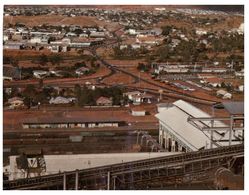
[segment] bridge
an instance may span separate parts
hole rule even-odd
[[[18,189],[26,189],[24,190],[32,189],[36,190],[41,189],[63,189],[65,190],[72,189],[81,190],[79,189],[91,190],[104,189],[108,190],[125,189],[149,189],[151,185],[161,183],[170,184],[177,182],[183,183],[187,181],[190,182],[194,180],[198,181],[211,179],[209,173],[220,167],[225,167],[230,168],[236,158],[240,158],[244,156],[244,144],[235,145],[211,149],[168,156],[136,161],[116,164],[99,167],[56,174],[10,181],[4,181],[3,185],[3,189],[7,190]]]

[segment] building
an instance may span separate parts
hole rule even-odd
[[[91,70],[87,67],[81,67],[79,68],[74,72],[79,76],[83,75],[89,72]]]
[[[49,102],[51,104],[68,104],[73,102],[77,99],[75,98],[67,98],[59,96],[55,98],[52,97]]]
[[[58,45],[52,45],[50,48],[51,52],[56,53],[60,52],[60,46]]]
[[[168,109],[168,108],[173,106],[173,104],[171,103],[160,103],[158,104],[157,105],[157,112],[159,113],[163,111],[164,110]]]
[[[154,98],[153,96],[145,93],[142,93],[138,91],[134,91],[132,92],[128,92],[123,94],[123,95],[128,97],[129,100],[133,102],[133,104],[148,103],[152,103],[152,102]]]
[[[139,91],[134,91],[130,92],[127,92],[123,94],[123,96],[127,96],[130,101],[133,101],[133,96],[135,95],[139,95],[143,94]]]
[[[205,78],[203,81],[203,82],[208,84],[209,85],[213,87],[221,87],[221,85],[223,81],[223,79],[216,77],[212,77],[214,78]]]
[[[132,108],[131,107],[131,112],[132,116],[145,116],[146,114],[146,112],[144,108],[142,107],[137,106]]]
[[[159,142],[163,148],[164,148],[168,151],[184,151],[182,152],[197,151],[203,149],[228,145],[228,142],[224,141],[227,140],[229,136],[229,126],[222,122],[217,120],[212,123],[210,118],[213,118],[208,114],[194,106],[182,100],[177,100],[179,101],[174,102],[172,106],[167,109],[163,110],[159,113],[155,115],[159,122]],[[191,118],[199,117],[204,118],[210,120],[210,121],[197,121],[191,122]],[[221,131],[212,131],[213,133],[210,133],[211,131],[204,130],[209,128],[225,129]],[[217,142],[211,142],[211,138],[219,141]],[[232,144],[238,144],[239,142],[234,141]],[[231,136],[233,141],[235,137]]]
[[[23,98],[18,97],[14,97],[9,99],[8,100],[9,108],[13,109],[23,107],[24,105],[24,103]]]
[[[34,37],[30,39],[30,43],[35,44],[40,44],[41,42],[42,37]]]
[[[6,42],[3,46],[3,49],[6,49],[19,50],[24,48],[24,44],[20,42],[9,42],[7,44]]]
[[[113,98],[109,98],[101,96],[102,97],[99,97],[96,101],[97,106],[112,106],[112,102],[113,104],[112,99]]]
[[[154,36],[141,35],[137,35],[136,40],[137,43],[147,45],[154,46],[160,44],[163,40],[162,38],[158,38]]]
[[[97,37],[100,38],[100,37],[104,38],[105,36],[105,32],[91,32],[90,35],[90,37],[97,38]]]
[[[218,90],[216,93],[216,94],[218,97],[222,97],[224,99],[231,99],[232,98],[232,94],[227,92],[227,91],[220,89],[222,90]]]
[[[239,87],[238,85],[238,90],[239,92],[243,92],[244,90],[244,85],[240,85]]]
[[[18,67],[15,67],[9,64],[4,64],[3,67],[3,80],[7,80],[20,79],[21,73]]]
[[[44,159],[46,166],[46,171],[39,174],[37,172],[33,172],[28,175],[31,177],[40,176],[54,174],[69,171],[91,168],[113,164],[129,162],[139,160],[143,160],[152,158],[161,157],[178,154],[179,153],[159,152],[140,152],[138,153],[114,153],[92,154],[80,154],[48,155],[44,155]],[[10,156],[10,164],[4,167],[5,174],[9,175],[9,180],[14,180],[18,179],[27,178],[27,172],[23,171],[17,164],[17,158],[20,156]],[[27,160],[30,161],[30,159]]]
[[[101,117],[97,117],[93,118],[88,116],[83,116],[78,118],[60,117],[43,117],[37,118],[39,117],[33,118],[28,118],[23,121],[22,125],[23,129],[38,128],[88,128],[109,127],[117,127],[126,125],[126,123],[122,120],[113,117],[111,118]]]
[[[40,70],[37,70],[33,71],[33,76],[36,78],[40,79],[45,77],[49,74],[48,73],[47,71]]]

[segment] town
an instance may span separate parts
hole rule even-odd
[[[168,189],[244,189],[244,14],[241,10],[229,11],[210,9],[206,6],[188,6],[124,5],[120,6],[100,5],[61,6],[57,5],[5,5],[3,16],[3,173],[4,177],[3,188],[7,190],[16,189],[65,189],[139,190]]]

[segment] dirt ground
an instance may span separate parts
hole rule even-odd
[[[135,80],[130,76],[128,76],[122,73],[117,73],[113,75],[109,77],[108,77],[102,81],[104,82],[104,83],[109,85],[120,84],[129,84],[133,82]]]
[[[58,15],[42,15],[40,16],[5,16],[3,21],[4,25],[8,24],[8,23],[12,24],[19,23],[23,23],[27,26],[31,27],[33,26],[37,26],[44,23],[50,25],[63,25],[61,24],[68,25],[79,25],[84,26],[97,25],[96,19],[97,18],[84,16],[70,17]]]

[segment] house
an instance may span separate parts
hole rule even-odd
[[[198,78],[202,80],[204,79],[211,78],[215,78],[216,76],[216,75],[208,73],[200,73],[202,74],[197,74]]]
[[[214,78],[208,78],[204,79],[204,83],[206,83],[211,86],[214,87],[221,87],[221,83],[223,82],[223,79],[216,77],[212,77]]]
[[[243,92],[244,90],[244,85],[240,85],[239,87],[238,85],[238,91]]]
[[[112,102],[113,104],[112,99],[113,98],[109,98],[101,96],[102,97],[100,97],[96,100],[96,104],[99,106],[112,106]]]
[[[59,96],[55,98],[52,97],[49,102],[51,104],[68,104],[73,102],[77,99],[75,98],[67,98]]]
[[[4,64],[3,67],[3,80],[7,80],[20,79],[21,74],[19,68],[17,67],[15,67],[9,64]]]
[[[90,71],[91,70],[87,67],[81,67],[79,68],[74,72],[79,76],[83,75]]]
[[[146,114],[146,112],[144,108],[139,106],[135,106],[137,107],[133,107],[131,110],[132,117],[133,116],[145,116]]]
[[[138,91],[134,91],[132,92],[128,92],[123,94],[123,96],[127,96],[129,100],[133,102],[133,104],[147,103],[151,103],[153,100],[153,96],[145,93],[142,93]]]
[[[50,47],[50,51],[54,53],[58,53],[60,50],[60,46],[58,45],[53,45]]]
[[[230,93],[226,93],[223,97],[223,99],[231,99],[232,98],[232,94]]]
[[[227,69],[225,68],[204,68],[206,67],[202,68],[202,72],[205,73],[226,73],[227,71]]]
[[[133,92],[129,92],[123,93],[123,96],[127,96],[130,101],[133,101],[133,95],[138,95],[143,94],[139,91],[131,91]]]
[[[100,37],[104,38],[105,36],[105,32],[91,32],[90,35],[90,37]]]
[[[176,39],[172,39],[171,41],[171,45],[173,48],[177,46],[181,41],[182,40]]]
[[[197,35],[206,35],[207,33],[207,31],[200,29],[198,29],[195,31]]]
[[[47,71],[40,70],[37,70],[33,71],[33,76],[36,78],[40,79],[45,77],[49,74],[48,73]]]
[[[86,37],[87,39],[88,35],[87,33],[83,33],[78,36],[80,37]]]
[[[218,90],[216,93],[216,94],[218,97],[222,97],[224,99],[231,99],[232,98],[232,94],[231,94],[226,91],[221,89],[222,90]]]
[[[131,45],[132,49],[140,49],[141,47],[141,45],[139,44],[133,44]]]
[[[129,29],[128,32],[130,35],[136,35],[137,34],[135,29]]]
[[[13,109],[23,107],[24,105],[24,103],[23,98],[18,97],[14,97],[9,99],[8,100],[8,104],[10,104],[9,108]]]
[[[41,39],[41,37],[34,37],[30,39],[30,43],[35,44],[37,43],[38,44],[42,43],[41,42],[42,37]]]
[[[65,35],[68,37],[77,37],[77,34],[72,32],[69,32]]]
[[[125,49],[129,46],[125,45],[120,45],[119,49],[120,47],[120,51],[121,50]]]
[[[154,46],[159,44],[163,41],[162,40],[161,38],[158,38],[154,36],[141,35],[137,35],[136,39],[136,43],[147,45]]]
[[[3,49],[8,49],[19,50],[24,48],[24,44],[21,42],[9,42],[7,44],[6,42],[3,46]]]
[[[153,98],[153,96],[143,93],[143,94],[132,95],[133,104],[147,103],[151,103]]]
[[[244,69],[240,70],[242,71],[236,71],[235,74],[236,77],[243,78],[244,76]]]
[[[8,35],[3,35],[3,41],[8,41],[9,37]]]

